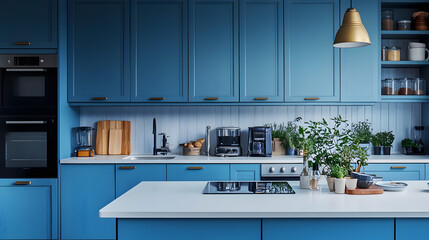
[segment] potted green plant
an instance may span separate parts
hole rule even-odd
[[[414,141],[409,138],[406,138],[401,141],[401,146],[403,149],[403,154],[408,155],[413,154],[413,149]]]
[[[286,155],[295,155],[298,143],[298,127],[296,123],[300,121],[302,119],[299,117],[295,119],[295,122],[289,121],[285,127],[284,128],[283,136],[281,137],[282,145],[286,150]]]
[[[276,156],[281,155],[285,155],[285,149],[282,145],[282,139],[285,133],[285,127],[284,123],[278,125],[275,123],[272,124],[267,124],[264,126],[272,128],[271,129],[272,141],[272,155]]]
[[[370,142],[372,137],[372,133],[371,124],[367,119],[366,121],[361,121],[357,123],[353,123],[352,126],[353,134],[359,139],[359,143],[364,150],[368,151],[370,147]]]
[[[424,146],[420,143],[416,141],[413,141],[412,145],[411,149],[412,147],[412,153],[415,154],[424,154]]]
[[[372,136],[371,141],[372,146],[373,144],[373,155],[381,155],[381,137],[382,137],[381,133],[376,133],[376,134]]]
[[[334,178],[335,178],[334,185],[335,193],[336,193],[340,194],[345,193],[345,187],[346,179],[344,178],[346,173],[347,169],[339,165],[332,165],[331,167],[330,165],[331,177]]]
[[[381,144],[383,151],[383,155],[390,155],[392,145],[394,141],[395,137],[392,131],[386,131],[384,132],[380,132],[381,136],[380,141],[381,139]]]

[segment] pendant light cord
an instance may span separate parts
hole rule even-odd
[[[352,1],[354,0],[350,0],[350,8],[352,8]]]

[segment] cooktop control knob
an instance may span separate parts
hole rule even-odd
[[[292,167],[291,170],[291,172],[296,172],[297,170],[297,168],[296,167]]]
[[[275,168],[274,167],[270,167],[269,172],[274,172],[275,170]]]
[[[282,172],[282,173],[286,171],[285,167],[281,167],[280,172]]]

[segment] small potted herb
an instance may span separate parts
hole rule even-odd
[[[413,149],[414,141],[409,138],[406,138],[401,141],[401,146],[403,149],[403,154],[408,155],[409,155],[413,154]]]
[[[296,123],[300,121],[302,119],[299,117],[297,118],[296,118],[295,122],[289,121],[285,127],[284,128],[283,136],[281,137],[282,145],[286,150],[286,155],[295,155],[295,152],[298,147],[298,138],[299,136],[298,127]]]
[[[381,139],[381,145],[383,148],[383,155],[390,155],[392,145],[394,141],[395,137],[392,131],[387,131],[385,132],[380,132],[381,136],[380,141]]]
[[[264,125],[271,128],[272,142],[272,155],[276,156],[281,155],[285,155],[285,149],[286,148],[282,147],[282,139],[285,133],[285,128],[284,123],[278,125],[275,123],[271,124]]]
[[[346,179],[344,178],[346,174],[347,169],[339,165],[334,165],[330,166],[331,173],[331,177],[335,178],[335,193],[341,194],[345,193],[345,187]]]
[[[381,133],[376,133],[378,134],[373,135],[371,139],[371,143],[373,146],[373,154],[376,155],[381,155]]]
[[[369,149],[370,142],[372,137],[372,133],[371,124],[367,119],[366,121],[361,121],[357,123],[352,124],[352,127],[353,133],[358,140],[361,147],[366,151],[370,150]]]

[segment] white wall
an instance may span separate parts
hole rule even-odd
[[[422,124],[420,103],[380,103],[373,106],[159,106],[111,107],[81,107],[81,113],[80,122],[81,126],[95,126],[97,121],[104,120],[124,120],[131,121],[132,126],[131,133],[131,154],[151,153],[153,148],[152,121],[153,117],[157,117],[158,132],[166,132],[170,137],[169,141],[171,145],[172,152],[176,153],[182,151],[177,144],[205,137],[205,128],[208,124],[214,129],[221,126],[237,126],[245,130],[250,126],[261,125],[274,122],[279,123],[290,121],[298,117],[302,117],[304,121],[327,119],[339,115],[352,122],[368,120],[373,123],[373,132],[392,130],[396,137],[393,152],[400,152],[399,145],[401,140],[406,137],[413,137],[413,126]],[[242,139],[243,144],[248,140],[244,132]],[[212,135],[212,143],[215,144],[215,134],[213,130]]]

